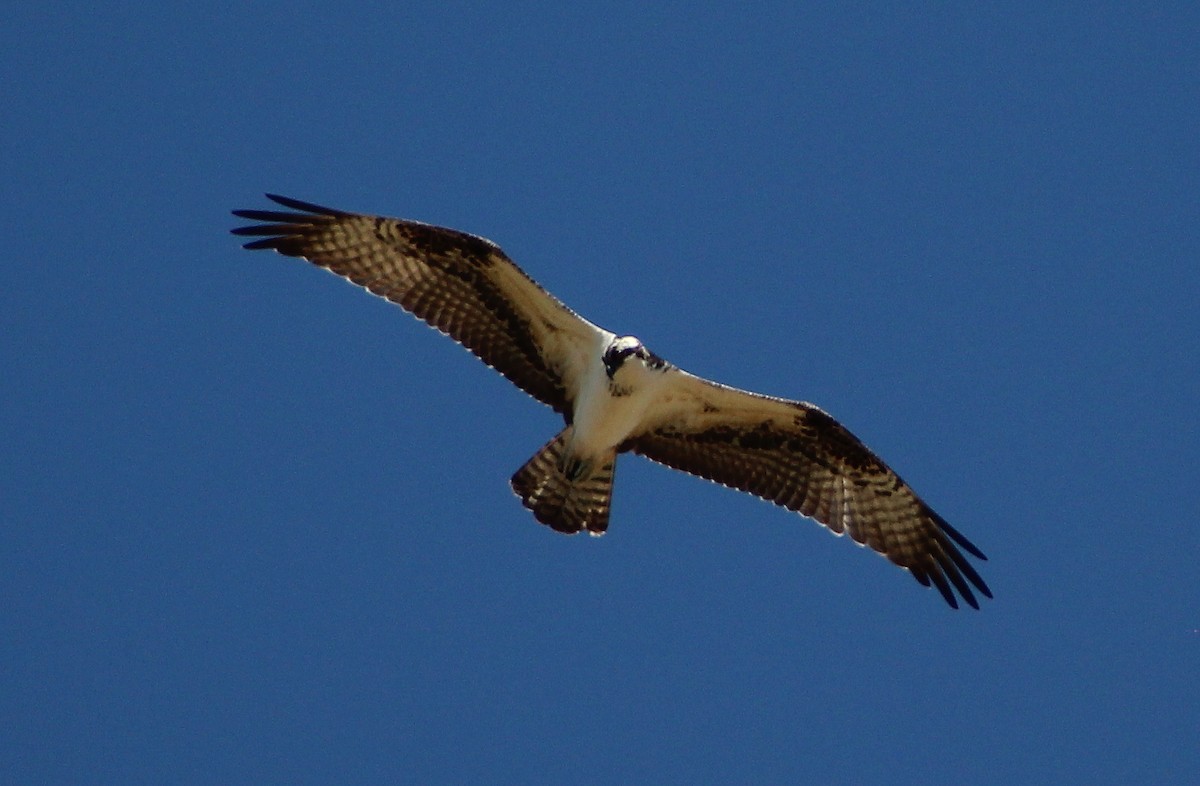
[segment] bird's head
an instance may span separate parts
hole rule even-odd
[[[621,336],[613,339],[606,349],[603,357],[603,361],[607,375],[611,380],[618,370],[632,357],[640,361],[644,367],[660,369],[664,367],[665,363],[655,355],[647,350],[640,340],[633,336]]]

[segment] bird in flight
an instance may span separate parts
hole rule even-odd
[[[629,452],[761,498],[805,516],[876,551],[910,573],[921,585],[936,587],[950,607],[958,608],[957,595],[977,610],[976,591],[989,598],[992,592],[960,550],[985,561],[985,554],[931,509],[899,476],[839,422],[812,404],[749,392],[697,377],[658,357],[633,336],[613,334],[581,317],[535,283],[493,243],[475,235],[418,222],[346,212],[271,194],[267,198],[290,210],[235,210],[233,215],[259,223],[231,230],[235,235],[257,237],[244,245],[308,260],[398,305],[455,340],[531,396],[563,415],[565,427],[511,477],[511,487],[538,521],[559,532],[601,535],[607,530],[617,454]]]

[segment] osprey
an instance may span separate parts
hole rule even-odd
[[[349,213],[270,194],[267,198],[294,211],[234,210],[235,216],[264,223],[232,229],[236,235],[261,237],[243,246],[303,258],[397,304],[461,344],[524,391],[561,414],[566,426],[512,476],[511,487],[538,521],[559,532],[601,534],[607,530],[617,454],[631,451],[657,462],[754,495],[801,514],[886,556],[925,586],[934,585],[951,607],[958,608],[955,590],[973,609],[979,607],[971,586],[990,599],[990,590],[958,548],[984,561],[985,554],[934,512],[898,475],[835,419],[811,404],[736,389],[689,374],[650,352],[636,337],[611,333],[581,317],[535,283],[492,242],[463,232],[412,221]]]

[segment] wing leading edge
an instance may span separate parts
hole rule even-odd
[[[958,608],[955,591],[974,609],[979,606],[972,588],[991,599],[991,591],[959,549],[983,561],[987,558],[978,548],[945,521],[855,435],[822,410],[806,403],[780,399],[724,386],[678,370],[670,402],[660,417],[623,447],[665,465],[759,497],[814,519],[839,535],[848,533],[854,541],[872,548],[912,574],[923,585],[936,587],[949,605]]]
[[[267,210],[235,210],[233,215],[261,223],[231,230],[236,235],[262,238],[245,243],[245,249],[272,249],[284,255],[306,259],[398,305],[455,340],[530,395],[566,415],[589,352],[604,333],[554,298],[516,266],[496,245],[481,237],[418,222],[350,213],[268,193],[269,199],[295,212]]]

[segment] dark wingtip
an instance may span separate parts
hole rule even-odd
[[[985,554],[968,539],[950,525],[940,516],[930,509],[927,508],[927,512],[941,530],[945,532],[952,540],[969,553],[979,559],[985,561],[989,560]]]
[[[243,244],[243,248],[249,250],[257,250],[272,249],[278,251],[280,250],[280,243],[282,239],[278,237],[269,237],[249,242]]]
[[[267,192],[265,196],[276,203],[292,209],[312,214],[318,214],[330,216],[338,216],[347,215],[342,211]]]
[[[952,554],[955,563],[970,582],[978,590],[989,599],[993,597],[990,589],[987,584],[974,568],[963,558],[958,554]]]
[[[950,577],[960,595],[971,608],[978,610],[979,605],[970,587],[958,573],[953,573]]]
[[[956,597],[945,577],[940,571],[935,569],[929,572],[929,578],[947,603],[954,609],[958,609],[959,607]]]
[[[303,250],[294,245],[295,236],[305,228],[327,220],[349,215],[341,211],[267,192],[267,198],[278,204],[299,212],[285,212],[276,210],[236,209],[230,212],[238,218],[264,223],[230,229],[231,234],[242,236],[265,236],[260,239],[244,243],[243,248],[250,250],[272,249],[284,254],[294,256],[303,256]]]
[[[955,569],[955,565],[943,561],[929,564],[925,569],[914,566],[908,569],[913,578],[923,586],[935,588],[950,607],[956,610],[960,608],[958,601],[960,595],[967,605],[975,610],[979,610],[980,606],[971,587],[964,579],[962,573]],[[990,599],[993,595],[987,586],[968,565],[965,574],[978,592]],[[962,559],[960,554],[958,560]]]
[[[265,197],[278,204],[300,212],[296,213],[288,213],[279,211],[250,209],[237,209],[231,210],[232,215],[245,219],[281,223],[293,222],[297,219],[319,215],[334,217],[348,215],[343,211],[266,192]]]
[[[993,599],[993,595],[988,585],[971,564],[948,542],[943,542],[944,549],[954,564],[945,566],[955,584],[970,606],[975,609],[980,609],[971,591],[971,584],[981,594],[989,599]],[[969,540],[939,516],[933,513],[934,521],[946,536],[969,554],[983,561],[987,561],[988,557]],[[967,581],[963,581],[964,575]]]

